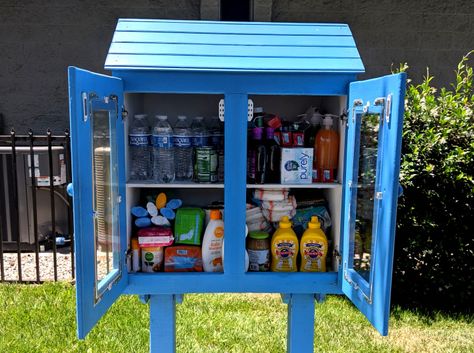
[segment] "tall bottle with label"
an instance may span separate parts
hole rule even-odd
[[[175,169],[176,179],[182,181],[191,180],[193,176],[193,161],[192,132],[187,120],[186,116],[178,116],[178,120],[174,129],[173,142],[175,157]]]
[[[153,172],[155,181],[162,183],[170,183],[174,181],[175,177],[175,172],[174,153],[172,141],[173,131],[169,123],[166,115],[157,115],[155,125],[153,129]]]
[[[251,140],[248,149],[247,169],[248,183],[263,184],[265,183],[266,168],[267,158],[267,150],[262,138],[263,138],[263,132],[264,128],[260,127],[256,127],[251,130]]]
[[[281,154],[280,147],[277,143],[274,138],[274,129],[270,127],[266,127],[266,139],[265,141],[267,158],[266,160],[265,183],[280,183],[280,172]]]
[[[289,220],[288,215],[281,218],[279,223],[279,227],[275,232],[272,237],[271,243],[272,261],[271,267],[273,272],[297,272],[297,263],[296,263],[299,246],[297,237],[292,228],[292,224]]]
[[[218,182],[224,182],[224,125],[220,122],[219,118],[215,116],[211,118],[211,122],[209,126],[209,132],[210,136],[211,144],[215,149],[217,153],[218,161],[218,172],[217,170],[218,178]]]
[[[197,154],[197,150],[203,147],[210,146],[209,133],[204,123],[204,118],[201,116],[195,116],[191,124],[192,139],[193,149],[193,160],[194,180],[198,182]]]
[[[326,236],[320,227],[320,223],[317,216],[312,216],[307,229],[303,234],[300,243],[301,262],[300,271],[303,272],[326,272],[326,258],[328,251],[328,242]]]
[[[149,126],[148,127],[147,115],[143,114],[139,114],[134,116],[129,132],[129,176],[131,180],[146,180],[152,178],[152,169],[151,162],[152,164],[151,151],[151,136]]]
[[[224,237],[224,224],[220,210],[211,210],[210,215],[210,219],[203,236],[202,248],[203,270],[206,272],[223,272],[223,259],[222,261],[223,254],[222,249]]]
[[[323,127],[317,132],[315,143],[316,169],[317,174],[315,180],[322,182],[334,182],[336,177],[336,173],[338,165],[339,141],[339,135],[333,128],[333,116],[329,114],[326,114],[323,121]]]

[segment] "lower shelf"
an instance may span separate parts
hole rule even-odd
[[[137,273],[128,275],[128,286],[125,290],[125,294],[151,295],[156,294],[214,293],[223,293],[228,292],[241,293],[247,292],[254,293],[311,293],[334,294],[342,294],[341,289],[338,284],[338,272],[310,273],[278,273],[274,272],[234,274],[222,273],[190,273]]]

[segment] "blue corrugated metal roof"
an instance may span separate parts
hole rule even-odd
[[[282,23],[194,21],[135,19],[119,19],[105,64],[106,69],[115,70],[119,69],[184,70],[236,71],[319,72],[337,72],[358,73],[365,71],[349,27],[345,24]]]

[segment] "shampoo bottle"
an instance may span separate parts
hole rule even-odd
[[[210,220],[206,228],[203,239],[202,248],[203,270],[206,272],[223,272],[222,248],[224,236],[224,223],[222,219],[221,212],[218,210],[211,210],[210,215]]]
[[[289,216],[283,216],[279,223],[279,227],[272,236],[271,246],[272,262],[271,268],[273,272],[297,272],[297,266],[296,262],[298,251],[298,240],[296,234],[291,228],[292,224],[289,220]]]
[[[301,241],[300,251],[301,255],[301,261],[300,272],[326,272],[326,258],[328,250],[328,242],[326,237],[320,226],[320,224],[317,216],[312,216],[307,229],[303,234]]]

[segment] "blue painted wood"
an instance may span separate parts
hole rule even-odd
[[[243,72],[248,71],[320,72],[335,72],[358,73],[365,71],[349,27],[344,24],[312,24],[235,22],[229,23],[205,21],[151,20],[119,19],[105,65],[106,69],[197,70],[213,71],[218,70]]]
[[[248,46],[244,45],[240,46],[223,44],[219,46],[219,57],[229,57],[237,58],[241,57],[260,58],[342,58],[358,59],[359,55],[356,47],[335,47],[328,51],[326,46],[292,46],[290,51],[284,53],[284,57],[281,51],[281,47],[277,46],[266,46],[266,50],[262,51],[260,46]],[[110,45],[109,54],[161,55],[168,56],[200,56],[204,57],[209,56],[215,56],[216,46],[211,44],[179,44],[157,43],[142,43],[118,42]]]
[[[287,350],[288,353],[313,353],[314,335],[314,319],[315,315],[314,294],[291,294],[288,305],[288,317]]]
[[[115,70],[112,74],[123,79],[125,91],[129,93],[188,93],[221,94],[225,92],[245,92],[249,94],[294,95],[347,95],[349,83],[356,79],[356,74],[306,73],[235,73],[217,72],[147,71],[127,71]]]
[[[92,178],[92,160],[91,119],[84,121],[82,93],[94,92],[100,97],[108,96],[114,94],[118,96],[118,106],[121,107],[123,103],[123,83],[120,79],[94,73],[76,68],[69,67],[69,86],[70,118],[72,153],[72,174],[74,194],[73,203],[74,213],[76,273],[76,296],[78,337],[83,339],[100,318],[123,291],[128,283],[128,276],[123,256],[119,271],[115,275],[120,277],[102,297],[98,303],[95,302],[95,292],[96,288],[94,262],[95,257],[94,236]],[[126,235],[125,190],[124,135],[122,118],[117,118],[116,123],[117,148],[122,154],[118,156],[119,168],[119,192],[122,196],[123,202],[119,207],[120,231],[120,241],[122,252],[126,249]],[[107,280],[113,281],[111,274]]]
[[[224,162],[224,189],[225,215],[224,219],[225,257],[224,270],[226,274],[233,275],[243,274],[245,270],[245,226],[246,222],[245,218],[246,204],[246,173],[247,155],[246,151],[247,141],[247,121],[248,99],[247,94],[233,94],[225,94],[225,117],[224,126],[225,142],[224,151],[225,155]]]
[[[334,272],[320,273],[247,273],[240,275],[227,275],[228,269],[226,264],[226,273],[222,274],[212,273],[163,273],[149,274],[143,273],[129,274],[129,284],[124,293],[129,294],[165,294],[206,293],[225,292],[230,293],[234,292],[267,293],[286,293],[290,291],[294,293],[310,293],[343,294],[337,280],[338,274]],[[240,266],[234,264],[234,268],[239,272]],[[229,238],[229,234],[227,230],[224,237]],[[225,263],[229,263],[226,256]]]
[[[195,20],[185,20],[187,21],[175,20],[145,19],[119,19],[116,31],[172,32],[183,33],[206,33],[247,34],[262,34],[285,35],[289,33],[293,35],[310,35],[308,36],[323,35],[335,36],[344,35],[352,35],[347,25],[334,23],[323,23],[319,24],[309,23],[249,22],[241,22],[227,21],[223,22]]]
[[[365,81],[355,82],[350,85],[349,104],[349,121],[347,143],[347,151],[354,151],[346,154],[345,167],[349,171],[344,177],[343,216],[343,263],[342,290],[382,335],[387,335],[390,306],[390,298],[394,249],[396,215],[402,127],[403,119],[403,110],[406,76],[402,73]],[[387,97],[392,94],[391,111],[389,123],[384,117],[380,133],[382,146],[378,147],[383,151],[378,172],[378,181],[383,198],[377,204],[379,209],[374,222],[373,237],[371,284],[362,278],[352,267],[351,239],[350,234],[354,229],[350,222],[355,220],[350,210],[354,195],[348,185],[352,178],[352,167],[358,158],[357,138],[359,133],[358,129],[357,118],[353,120],[353,115],[359,114],[352,109],[354,99],[362,99],[364,105],[369,102],[369,112],[374,110],[373,104],[375,99],[381,97]]]
[[[320,58],[280,57],[276,58],[272,57],[242,57],[220,56],[207,56],[163,55],[132,54],[109,54],[107,58],[110,68],[117,69],[122,68],[127,69],[131,68],[156,70],[157,68],[173,70],[184,69],[206,70],[213,71],[219,70],[228,71],[280,71],[287,72],[292,70],[300,72],[308,71],[315,72],[349,72],[345,67],[356,65],[359,59],[326,57]],[[122,62],[126,62],[128,64],[123,66]],[[190,67],[191,60],[194,65]]]
[[[149,302],[150,308],[150,353],[172,353],[176,352],[176,328],[175,330],[176,322],[176,303],[174,295],[152,295]]]

